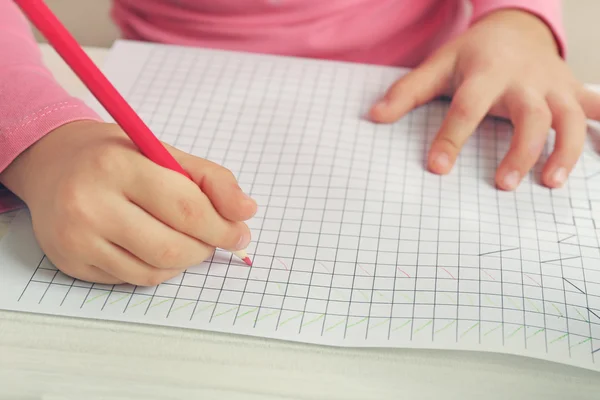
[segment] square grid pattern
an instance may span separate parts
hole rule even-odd
[[[505,122],[487,119],[466,145],[451,175],[441,177],[428,173],[423,166],[428,146],[448,109],[445,103],[433,103],[415,110],[394,125],[376,125],[360,118],[398,76],[398,70],[380,67],[156,46],[126,97],[160,139],[193,154],[224,165],[236,174],[243,189],[257,200],[260,210],[249,223],[254,239],[248,250],[255,263],[251,269],[219,249],[210,260],[155,288],[95,285],[68,278],[43,258],[20,297],[20,302],[50,303],[59,308],[93,310],[101,317],[135,320],[325,344],[364,346],[403,346],[487,349],[573,361],[594,368],[600,345],[600,250],[597,227],[600,207],[600,160],[590,143],[565,188],[551,191],[538,184],[539,164],[515,193],[500,192],[493,187],[495,169],[509,147],[511,130]],[[550,139],[544,156],[553,148]]]

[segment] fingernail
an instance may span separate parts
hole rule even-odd
[[[249,233],[244,233],[240,238],[236,246],[236,250],[242,250],[246,248],[249,245],[251,238]]]
[[[552,175],[552,180],[554,184],[558,186],[562,186],[565,182],[567,178],[567,172],[565,168],[563,167],[559,167],[561,168],[556,169]]]
[[[518,186],[520,179],[520,175],[518,171],[513,171],[505,175],[504,180],[504,184],[506,188],[506,189],[510,190],[514,189]]]
[[[449,156],[445,153],[441,153],[436,156],[434,156],[433,160],[433,164],[438,168],[445,170],[447,170],[450,166],[450,161]]]

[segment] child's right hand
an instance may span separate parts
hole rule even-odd
[[[250,231],[244,222],[256,213],[256,203],[241,191],[234,176],[225,168],[167,146],[168,150],[192,177],[192,181],[178,173],[160,167],[143,156],[117,125],[88,121],[80,121],[67,124],[51,132],[16,159],[0,176],[0,181],[22,199],[29,207],[37,240],[49,259],[64,273],[81,280],[103,283],[127,283],[144,286],[154,286],[177,275],[187,268],[206,260],[217,247],[231,251],[244,248],[250,243]]]

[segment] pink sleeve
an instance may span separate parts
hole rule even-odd
[[[561,0],[471,0],[473,7],[473,20],[477,20],[490,12],[501,9],[510,8],[520,9],[528,12],[536,16],[546,23],[553,33],[562,57],[566,57],[566,42],[562,16]]]
[[[12,0],[0,0],[0,173],[21,153],[50,131],[66,123],[82,119],[101,119],[84,102],[69,95],[55,80],[52,75],[44,66],[39,49],[26,19]],[[2,190],[0,184],[0,212],[13,207],[19,203],[12,194]]]

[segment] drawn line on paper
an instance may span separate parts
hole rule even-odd
[[[467,296],[469,300],[470,305],[474,305],[473,296],[469,294]]]
[[[504,252],[508,251],[517,250],[520,248],[516,247],[518,248],[512,248],[508,249],[500,250],[493,251],[480,254],[479,255],[479,256],[483,256],[491,254]]]
[[[91,302],[95,300],[105,296],[109,294],[109,292],[105,292],[87,300],[86,300],[84,304],[90,303]]]
[[[381,292],[377,291],[375,291],[376,295],[377,293],[378,295],[391,303],[392,301],[392,299],[387,296],[383,295]]]
[[[585,322],[589,322],[589,320],[580,312],[578,308],[575,308],[577,313],[580,315]]]
[[[325,330],[325,332],[329,331],[337,327],[343,323],[348,319],[346,318],[343,319],[330,327]]]
[[[282,287],[280,283],[277,283],[278,288],[280,292],[281,293],[285,293],[285,292]]]
[[[559,313],[560,317],[559,318],[561,317],[564,318],[564,316],[558,307],[553,303],[551,303],[551,304],[555,310]]]
[[[592,338],[590,337],[587,338],[577,343],[570,346],[570,348],[572,348],[580,345],[592,340]]]
[[[480,323],[478,322],[476,323],[469,328],[462,334],[461,333],[461,338],[465,336],[467,334],[472,330],[477,327]]]
[[[152,308],[165,303],[166,302],[167,302],[172,299],[165,299],[161,301],[150,306],[150,308]]]
[[[128,308],[130,309],[136,307],[147,302],[151,300],[151,298],[149,297],[144,300],[133,305]]]
[[[482,271],[492,279],[492,280],[496,281],[496,279],[484,269]]]
[[[248,315],[256,311],[257,309],[258,311],[258,307],[256,307],[252,309],[245,312],[240,315],[238,315],[237,319],[240,319],[247,315]]]
[[[193,301],[191,301],[187,303],[177,307],[172,310],[172,312],[174,312],[178,310],[182,309],[189,306],[190,305],[196,303]]]
[[[205,306],[205,307],[198,309],[194,312],[194,316],[197,313],[205,311],[211,308],[216,306],[216,303],[212,303],[210,304]]]
[[[389,318],[385,318],[384,320],[370,327],[371,331],[372,330],[378,327],[383,325],[391,319]]]
[[[363,318],[357,322],[354,323],[347,326],[347,328],[350,328],[360,324],[364,322],[369,318],[367,317],[365,317]]]
[[[484,332],[484,336],[486,336],[501,328],[502,326],[502,324],[499,324],[494,328],[485,333]]]
[[[218,317],[226,314],[231,312],[232,311],[233,311],[240,307],[239,306],[235,306],[233,307],[228,309],[217,314],[215,314],[213,318],[217,318]]]
[[[357,292],[361,294],[366,301],[369,301],[370,300],[368,296],[363,292],[364,291],[360,289],[356,289]]]
[[[371,275],[361,264],[357,264],[358,267],[369,276],[371,276]]]
[[[568,260],[580,258],[582,256],[572,256],[574,257],[570,257],[555,259],[543,261],[540,262],[542,263],[546,263],[560,261],[560,262]]]
[[[412,320],[409,320],[407,321],[403,324],[393,329],[392,332],[399,330],[403,328],[409,324]]]
[[[599,314],[597,314],[588,307],[586,307],[589,312],[593,314],[596,318],[600,319],[600,316],[597,315]]]
[[[453,321],[447,324],[443,327],[435,331],[435,333],[438,333],[443,331],[456,323],[456,320],[453,320]]]
[[[485,298],[491,305],[496,306],[498,305],[494,302],[493,302],[491,298],[486,294],[487,295],[484,295]]]
[[[302,324],[302,327],[305,327],[312,324],[313,323],[320,320],[324,318],[325,314],[321,314],[321,315],[313,319]]]
[[[397,268],[396,266],[397,270],[404,274],[406,277],[410,278],[410,275],[408,273],[397,266]]]
[[[582,290],[567,279],[563,277],[563,280],[570,284],[572,286],[580,292],[585,295],[586,293]]]
[[[302,316],[303,313],[302,312],[298,312],[295,316],[290,317],[280,323],[279,326],[282,326],[289,322]]]
[[[457,304],[456,303],[455,299],[451,297],[448,293],[444,292],[444,294],[453,304]]]
[[[528,274],[524,274],[525,276],[537,285],[537,286],[542,287],[540,283],[539,283],[530,276]]]
[[[332,272],[321,262],[317,262],[318,264],[322,266],[322,268],[326,270],[329,274],[330,273]]]
[[[121,301],[128,297],[132,295],[133,294],[126,294],[121,297],[107,304],[111,305]]]
[[[438,266],[440,268],[446,272],[452,279],[456,280],[456,279],[446,268]]]
[[[289,271],[289,269],[287,265],[281,260],[280,259],[275,257],[275,261],[276,260],[280,263],[282,264],[286,271]]]
[[[516,308],[520,310],[521,308],[511,296],[508,296],[509,301],[516,307],[514,308]]]
[[[508,338],[510,338],[520,331],[522,328],[523,330],[523,325],[521,325],[521,326],[508,335],[507,339]]]
[[[549,342],[549,344],[553,344],[554,343],[562,340],[568,336],[569,334],[570,333],[566,333],[553,340]]]
[[[420,327],[416,330],[413,332],[416,334],[431,324],[432,324],[433,321],[431,320],[430,319],[427,323]]]
[[[558,243],[562,243],[562,242],[570,239],[576,236],[577,235],[573,234],[569,236],[558,241]]]
[[[545,331],[545,328],[541,328],[539,329],[529,336],[526,338],[529,339],[536,336],[537,335],[542,332]]]
[[[539,313],[541,312],[537,306],[529,299],[527,299],[527,300],[534,309]]]
[[[599,351],[600,351],[600,348],[593,350],[592,353],[593,354]]]
[[[265,315],[257,319],[257,322],[265,319],[275,315],[279,313],[281,311],[279,310],[278,310],[271,313]]]

